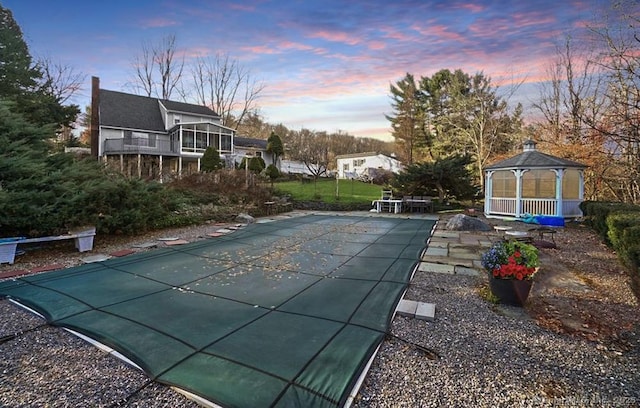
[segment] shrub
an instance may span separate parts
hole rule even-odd
[[[225,163],[221,158],[218,151],[214,146],[209,146],[205,151],[201,160],[201,168],[203,172],[209,172],[224,168]]]
[[[585,201],[580,204],[580,208],[585,216],[586,223],[593,228],[600,237],[609,245],[611,244],[608,233],[609,228],[607,224],[607,219],[610,214],[626,212],[635,212],[640,211],[640,207],[631,204],[616,202],[603,202]]]
[[[280,176],[280,172],[276,166],[272,164],[270,164],[266,169],[266,173],[265,171],[266,176],[270,178],[272,181],[276,179]]]

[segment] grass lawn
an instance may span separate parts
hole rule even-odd
[[[354,180],[348,180],[338,179],[338,186],[335,179],[318,179],[316,182],[312,181],[304,183],[297,181],[278,182],[274,184],[274,188],[283,194],[289,194],[293,200],[300,201],[321,201],[329,203],[339,202],[346,203],[371,203],[372,200],[379,199],[383,190],[382,186],[377,185]]]

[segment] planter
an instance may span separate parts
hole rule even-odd
[[[491,292],[500,299],[500,303],[515,306],[523,306],[527,299],[530,291],[533,284],[532,280],[500,279],[495,278],[489,273],[489,281]]]

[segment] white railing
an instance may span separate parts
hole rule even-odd
[[[521,210],[520,215],[526,214],[537,215],[546,215],[553,216],[557,215],[557,199],[543,199],[523,198],[521,201]]]
[[[509,215],[515,216],[516,210],[516,198],[491,198],[489,212],[490,214]]]
[[[489,203],[488,214],[515,216],[523,216],[524,214],[539,215],[558,216],[558,200],[554,199],[536,199],[528,198],[520,200],[520,212],[516,211],[518,204],[515,198],[490,198]],[[578,206],[583,200],[562,200],[562,217],[570,217],[583,216]]]

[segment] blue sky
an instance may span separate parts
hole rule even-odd
[[[555,49],[567,33],[575,34],[586,27],[608,2],[603,0],[465,1],[405,0],[396,1],[284,0],[216,1],[194,0],[122,0],[100,1],[0,0],[0,4],[13,12],[34,57],[46,56],[87,75],[85,90],[73,101],[83,106],[89,103],[91,75],[100,77],[102,88],[129,92],[125,85],[132,77],[132,61],[140,52],[143,42],[158,42],[168,35],[175,35],[179,52],[189,61],[198,56],[213,56],[219,51],[236,59],[266,86],[258,103],[261,115],[270,123],[282,123],[292,129],[308,128],[314,130],[343,131],[353,135],[389,139],[389,124],[383,115],[391,113],[389,87],[409,72],[416,76],[431,75],[441,69],[460,69],[471,74],[482,71],[506,91],[514,82],[525,81],[510,102],[522,102],[526,108],[537,95],[536,83],[545,79],[546,67],[554,57]]]

